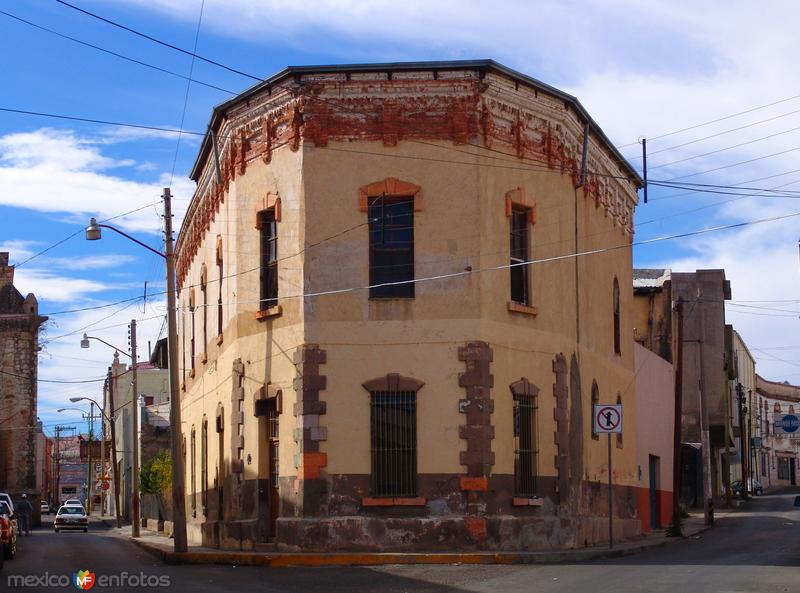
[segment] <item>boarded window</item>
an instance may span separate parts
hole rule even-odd
[[[394,197],[380,196],[371,199],[368,210],[369,222],[369,242],[370,298],[413,298],[415,294],[414,283],[409,281],[414,280],[414,221],[413,198],[409,197],[398,198]]]
[[[529,258],[529,230],[530,208],[514,204],[510,219],[510,264],[511,300],[518,303],[526,305],[530,305],[529,282],[529,265],[525,264]]]
[[[258,227],[260,231],[260,309],[265,310],[278,304],[278,280],[277,225],[274,208],[258,213]]]
[[[370,394],[371,414],[371,458],[372,468],[371,485],[372,495],[378,497],[416,497],[417,487],[417,450],[416,391],[374,391]]]
[[[527,395],[514,395],[513,426],[515,441],[515,493],[520,496],[534,496],[536,492],[537,459],[536,438],[536,401],[535,396]]]

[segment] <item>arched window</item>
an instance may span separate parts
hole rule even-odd
[[[513,398],[513,432],[515,447],[515,494],[523,497],[536,495],[537,456],[536,403],[539,388],[524,378],[509,385]]]
[[[203,514],[208,515],[208,421],[206,416],[204,415],[202,420],[201,431],[201,502],[203,509]]]
[[[190,483],[189,487],[190,489],[192,516],[195,517],[197,504],[196,497],[196,433],[195,428],[193,425],[191,429],[190,452]]]
[[[594,411],[595,405],[599,404],[599,388],[597,384],[596,380],[593,380],[591,391],[591,400],[592,424],[591,422],[592,430],[592,439],[599,440],[599,435],[594,429]]]
[[[614,350],[615,354],[621,354],[621,344],[620,321],[620,295],[618,279],[615,276],[613,283],[613,326]]]
[[[372,468],[371,483],[371,494],[375,497],[414,497],[417,493],[417,418],[416,407],[417,393],[424,384],[420,381],[394,374],[364,382],[363,387],[370,393],[371,443]]]

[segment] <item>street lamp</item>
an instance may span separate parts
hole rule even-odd
[[[175,259],[173,248],[172,216],[171,207],[171,188],[164,188],[163,198],[164,202],[165,236],[165,252],[162,253],[143,243],[120,230],[109,225],[100,224],[93,217],[85,230],[86,239],[92,241],[101,239],[102,233],[101,228],[107,228],[114,231],[165,259],[167,295],[169,377],[172,473],[174,546],[174,552],[187,552],[187,542],[185,506],[185,477],[184,462],[181,446],[181,434],[182,430],[177,367],[177,346]]]
[[[130,324],[130,334],[131,354],[125,352],[104,340],[84,333],[81,342],[81,348],[88,348],[90,344],[89,340],[94,339],[114,349],[116,354],[121,352],[131,359],[132,387],[132,401],[133,405],[132,420],[132,460],[131,509],[132,537],[140,537],[140,515],[139,472],[139,400],[137,374],[138,360],[136,349],[136,321],[132,320]],[[119,477],[115,472],[115,501],[117,520],[120,524],[118,500]],[[73,401],[84,399],[94,402],[91,398],[69,398]],[[116,473],[116,450],[115,452],[115,471]],[[113,445],[116,449],[116,441]]]

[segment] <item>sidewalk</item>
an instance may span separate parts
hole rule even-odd
[[[564,562],[577,562],[626,556],[691,538],[699,538],[701,533],[709,529],[703,523],[703,513],[694,513],[683,521],[683,538],[668,538],[663,530],[627,542],[615,543],[613,549],[598,546],[571,550],[557,550],[537,552],[388,552],[384,553],[366,552],[338,552],[334,553],[234,551],[190,545],[187,552],[179,553],[173,552],[173,540],[163,535],[142,528],[140,538],[131,538],[131,527],[116,528],[114,518],[102,518],[103,523],[119,536],[129,538],[134,544],[163,561],[172,564],[219,564],[276,567],[348,566],[398,564],[548,564]],[[723,510],[716,513],[717,520],[736,511]]]

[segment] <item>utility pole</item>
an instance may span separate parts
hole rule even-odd
[[[99,481],[101,485],[100,496],[100,515],[101,517],[105,514],[106,490],[102,487],[105,485],[106,455],[105,413],[103,408],[101,408],[101,413],[100,417],[101,423],[101,468]],[[105,401],[103,405],[105,406]]]
[[[699,324],[699,353],[700,357],[699,380],[699,397],[701,416],[701,437],[703,472],[704,510],[704,524],[710,526],[714,524],[713,496],[711,476],[711,443],[709,425],[709,416],[705,380],[705,340],[704,307],[701,290],[698,285],[697,296],[699,308],[698,320]]]
[[[743,500],[748,498],[748,462],[749,460],[746,445],[746,427],[744,419],[744,415],[746,411],[744,404],[744,389],[742,384],[737,381],[736,387],[740,433],[740,447],[741,469],[742,495]]]
[[[93,428],[93,417],[94,403],[90,403],[89,425],[88,446],[88,457],[87,480],[87,512],[89,516],[91,516],[92,508],[92,485],[93,481],[92,452]]]
[[[132,410],[133,414],[132,431],[133,432],[132,441],[132,537],[139,537],[141,522],[140,518],[139,473],[139,400],[137,374],[137,369],[138,365],[137,358],[136,327],[136,320],[132,319],[129,327],[132,364]]]
[[[120,509],[119,474],[117,461],[116,438],[116,412],[114,402],[114,386],[116,379],[113,375],[112,367],[108,367],[109,402],[110,414],[109,412],[112,449],[112,466],[114,486],[114,502],[117,527],[121,529],[122,523]]]
[[[174,552],[186,552],[188,548],[186,528],[185,497],[185,471],[181,445],[182,424],[181,417],[181,405],[179,397],[177,344],[175,256],[173,250],[173,241],[171,199],[171,188],[164,188],[165,230],[165,253],[167,281],[168,343],[170,398],[171,452],[172,459],[173,531]]]
[[[680,524],[681,466],[682,391],[683,365],[683,297],[678,297],[675,309],[677,319],[676,342],[677,349],[675,371],[675,390],[673,440],[673,498],[672,521],[672,531],[675,536],[681,535]]]

